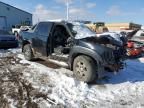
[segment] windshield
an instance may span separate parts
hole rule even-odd
[[[71,32],[75,37],[75,39],[80,39],[89,37],[93,37],[96,36],[96,33],[91,30],[86,26],[83,24],[76,23],[74,24],[70,24],[69,22],[68,26]]]

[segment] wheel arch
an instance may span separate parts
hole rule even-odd
[[[98,67],[102,61],[102,60],[98,53],[97,52],[87,48],[76,48],[74,49],[70,52],[69,62],[68,60],[68,62],[71,70],[73,70],[73,63],[75,58],[81,55],[84,55],[90,57],[93,61],[94,59],[94,61]]]
[[[71,62],[71,70],[73,70],[73,67],[74,59],[79,56],[87,56],[91,58],[96,64],[97,66],[98,61],[95,59],[90,55],[88,54],[78,53],[74,55]]]

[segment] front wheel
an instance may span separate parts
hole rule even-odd
[[[30,61],[33,60],[33,56],[34,58],[33,54],[30,44],[26,44],[23,49],[23,51],[25,59]]]
[[[94,60],[87,56],[82,55],[80,56],[79,56],[74,59],[73,68],[74,74],[76,78],[82,81],[86,82],[90,82],[94,81],[94,80],[96,77],[97,65]]]

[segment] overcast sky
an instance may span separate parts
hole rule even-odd
[[[95,22],[102,21],[110,23],[113,22],[133,22],[141,24],[144,24],[144,0],[69,0],[70,2],[70,19],[86,20],[90,20]],[[19,8],[27,11],[33,14],[34,23],[38,22],[38,20],[43,21],[43,20],[58,19],[65,19],[66,17],[66,0],[1,0],[1,1]]]

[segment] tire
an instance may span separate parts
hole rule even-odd
[[[74,59],[73,68],[74,73],[75,77],[81,81],[87,82],[87,83],[91,82],[95,80],[96,76],[97,72],[96,74],[97,68],[96,63],[91,58],[87,56],[82,55],[80,56],[79,56]]]
[[[26,44],[23,48],[23,51],[25,59],[29,61],[32,61],[34,57],[30,44]]]

